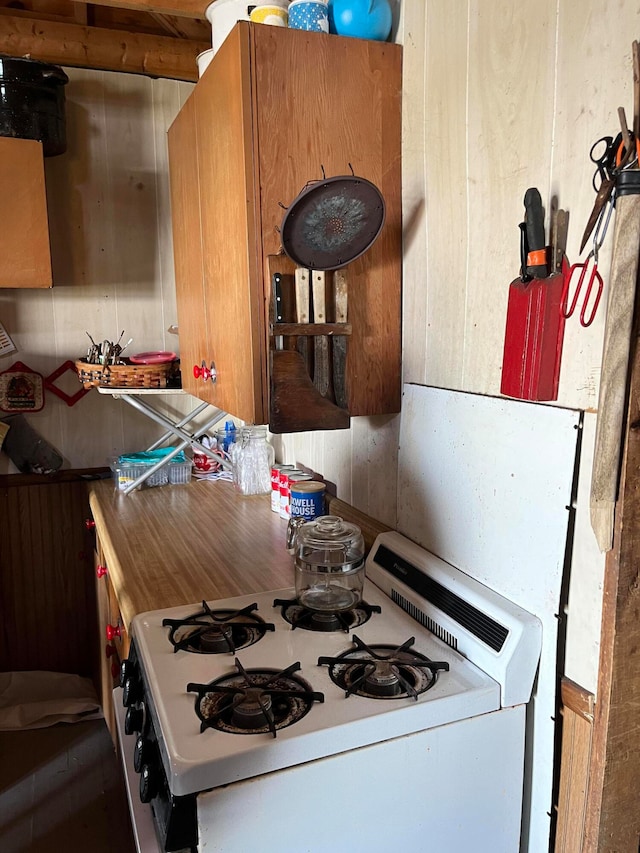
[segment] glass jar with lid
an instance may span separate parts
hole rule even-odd
[[[272,446],[267,440],[267,428],[263,426],[253,426],[243,428],[236,440],[231,457],[234,467],[234,480],[240,493],[247,495],[270,494],[271,490],[271,467],[274,463],[275,453]]]
[[[361,601],[365,575],[364,542],[360,528],[336,516],[322,516],[314,521],[305,523],[298,527],[295,533],[294,551],[296,596],[301,605],[315,611],[336,612],[351,609]]]

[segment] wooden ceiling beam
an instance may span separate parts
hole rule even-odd
[[[196,82],[198,77],[196,58],[199,53],[209,48],[211,43],[131,32],[4,15],[0,15],[0,53],[18,57],[28,55],[35,59],[60,65],[140,74]]]
[[[211,4],[211,0],[100,0],[100,5],[164,15],[204,19],[206,8]],[[75,2],[86,3],[92,3],[96,0],[75,0]]]

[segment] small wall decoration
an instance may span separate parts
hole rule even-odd
[[[43,380],[42,375],[32,370],[22,362],[18,361],[0,375],[0,412],[33,412],[40,411],[44,405]]]

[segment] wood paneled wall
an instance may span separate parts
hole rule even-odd
[[[57,475],[18,475],[0,477],[0,671],[40,670],[75,673],[88,677],[93,674],[96,627],[94,590],[92,534],[87,531],[84,522],[90,515],[86,482],[72,472]]]

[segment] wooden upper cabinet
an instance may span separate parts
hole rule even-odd
[[[52,286],[52,276],[43,154],[41,142],[0,136],[0,184],[3,202],[2,232],[0,236],[0,288],[47,288]]]
[[[240,22],[226,39],[168,132],[179,332],[184,389],[247,422],[279,424],[278,432],[348,426],[349,416],[399,412],[401,395],[401,48],[396,45]],[[274,336],[273,272],[282,272],[291,301],[295,267],[282,252],[280,228],[286,208],[310,182],[353,173],[375,183],[385,200],[386,218],[381,234],[369,250],[343,270],[347,284],[349,333],[345,369],[348,402],[338,418],[330,416],[336,400],[321,400],[313,386],[315,337],[307,338],[308,388],[299,387],[293,374],[279,372],[283,347],[289,363],[302,364],[303,338]],[[193,365],[217,368],[217,383],[193,378]],[[327,272],[327,322],[333,322],[332,273]],[[299,412],[288,421],[289,400],[281,398],[291,379],[292,406]],[[285,322],[296,322],[290,312]]]

